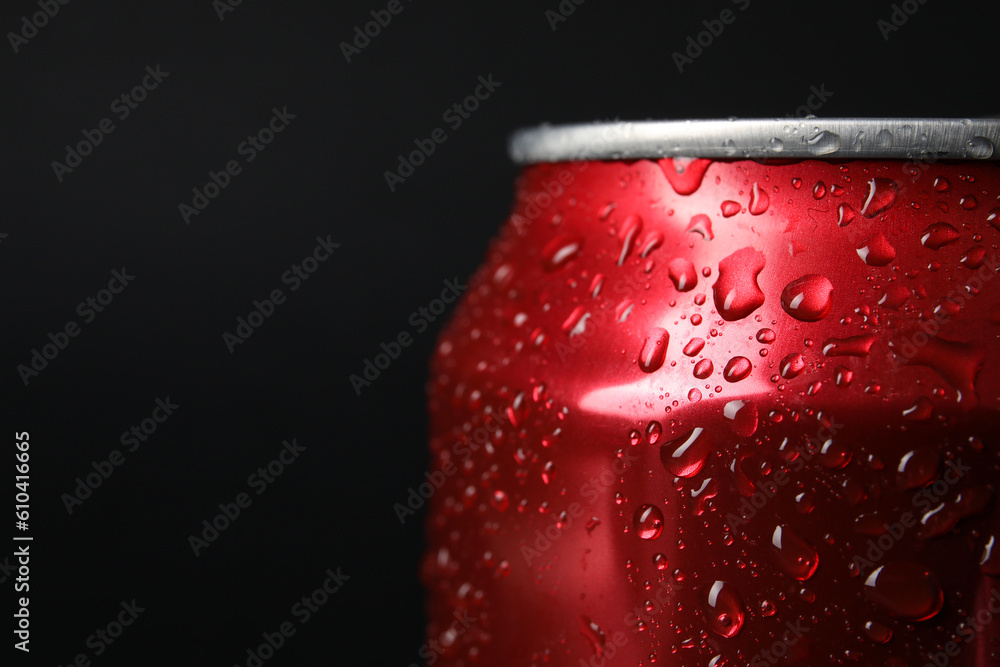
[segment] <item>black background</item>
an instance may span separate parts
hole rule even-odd
[[[402,0],[403,10],[348,63],[340,47],[387,2],[304,3],[245,0],[221,19],[211,1],[126,3],[71,1],[15,53],[6,37],[0,47],[2,86],[0,261],[3,373],[3,499],[13,514],[14,432],[31,432],[31,657],[5,647],[19,664],[69,664],[82,652],[96,664],[246,665],[247,650],[292,617],[291,606],[322,584],[327,567],[351,577],[266,665],[411,664],[423,640],[422,591],[417,577],[423,513],[401,525],[393,510],[426,471],[424,395],[427,362],[442,320],[418,335],[407,318],[438,296],[449,278],[465,282],[509,208],[516,168],[506,159],[505,136],[520,125],[612,119],[794,116],[817,86],[833,94],[816,112],[824,116],[986,116],[1000,111],[995,74],[1000,3],[908,2],[913,15],[885,39],[876,22],[893,14],[892,3],[737,3],[583,2],[553,29],[545,13],[560,3],[436,3]],[[248,489],[254,502],[196,558],[187,540],[225,503]],[[276,287],[289,299],[231,355],[221,336]],[[232,158],[243,162],[242,172],[187,225],[177,207]],[[359,397],[347,379],[403,330],[415,340]],[[16,370],[71,319],[82,331],[26,387]],[[449,138],[392,193],[383,174],[440,126]],[[60,183],[51,165],[107,116],[117,128]],[[122,448],[119,437],[167,396],[181,407],[134,453]],[[280,282],[282,273],[311,252],[319,235],[341,246],[295,293]],[[116,448],[126,461],[70,515],[62,498]],[[275,106],[297,116],[252,163],[244,163],[236,146],[266,125]],[[259,496],[246,479],[293,438],[307,449]],[[146,611],[99,657],[86,641],[133,599]],[[76,312],[77,303],[97,294],[121,266],[137,278],[87,325]],[[737,18],[680,73],[672,57],[728,7]],[[157,64],[170,75],[123,121],[108,108]],[[502,84],[457,130],[443,122],[442,112],[474,92],[481,74]],[[0,31],[20,31],[23,16],[40,11],[35,2],[11,0],[0,9]],[[12,644],[13,577],[5,576],[2,637]],[[14,518],[6,513],[0,538],[10,546]]]

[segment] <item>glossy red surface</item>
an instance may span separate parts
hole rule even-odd
[[[526,168],[518,182],[515,205],[438,343],[429,384],[432,462],[427,554],[421,573],[431,595],[428,664],[463,665],[898,665],[991,665],[1000,663],[1000,545],[995,493],[1000,474],[1000,279],[1000,165],[988,163],[690,161],[678,160],[549,164]]]

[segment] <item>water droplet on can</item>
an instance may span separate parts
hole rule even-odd
[[[651,373],[659,369],[663,365],[669,340],[669,334],[664,328],[653,328],[647,336],[639,353],[638,362],[639,368],[646,373]]]
[[[714,301],[720,316],[727,321],[734,321],[747,317],[764,303],[765,297],[757,282],[757,277],[764,268],[766,264],[764,254],[748,246],[733,253],[720,262],[718,279],[713,286]]]
[[[825,276],[814,274],[808,274],[788,284],[784,289],[781,295],[781,304],[786,313],[801,321],[808,322],[815,322],[826,316],[832,308],[832,299],[833,285]]]
[[[669,276],[675,287],[680,292],[686,292],[696,288],[698,281],[698,275],[694,265],[688,258],[675,258],[668,265],[668,270]]]
[[[721,581],[715,581],[708,591],[703,601],[709,627],[715,632],[723,637],[730,638],[738,634],[743,626],[746,612],[742,599],[732,584]]]
[[[891,178],[876,178],[869,179],[868,186],[868,192],[860,213],[868,218],[872,218],[881,213],[889,209],[894,203],[896,199],[898,191],[898,185]]]
[[[867,265],[879,267],[888,265],[896,258],[896,250],[887,239],[880,231],[876,231],[867,239],[862,244],[857,250],[857,254]]]
[[[922,245],[933,250],[938,250],[943,247],[958,240],[960,237],[958,230],[950,224],[945,222],[937,222],[927,227],[921,235],[921,241]]]
[[[546,271],[553,272],[563,267],[580,254],[584,240],[580,237],[573,235],[559,235],[546,244],[542,251],[542,264]]]
[[[751,373],[753,366],[748,358],[741,356],[737,356],[729,360],[725,367],[723,375],[726,380],[733,383],[743,380]]]
[[[701,427],[692,430],[662,445],[660,449],[660,459],[665,468],[672,474],[678,477],[688,478],[694,476],[700,471],[712,449],[714,443],[712,437]]]
[[[769,196],[765,190],[759,188],[758,182],[755,182],[751,190],[748,210],[752,215],[757,216],[766,212],[769,206]]]
[[[741,212],[742,208],[740,203],[730,200],[726,200],[721,203],[721,211],[724,218],[729,218]]]
[[[786,573],[798,580],[807,580],[814,574],[818,566],[818,555],[815,550],[792,530],[789,526],[778,525],[773,532],[771,544],[776,553],[779,564]]]
[[[908,621],[922,621],[933,617],[939,612],[943,604],[943,593],[938,576],[922,565],[907,561],[897,561],[879,567],[871,572],[864,583],[866,598],[897,618]]]
[[[663,516],[661,511],[658,507],[648,504],[643,504],[634,512],[633,522],[636,533],[640,539],[649,540],[658,538],[662,532],[663,526]]]

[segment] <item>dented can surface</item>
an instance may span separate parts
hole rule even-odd
[[[515,136],[511,152],[524,166],[512,210],[437,343],[428,390],[431,419],[428,550],[421,569],[429,594],[428,665],[769,665],[773,664],[988,665],[1000,663],[1000,517],[995,496],[1000,475],[1000,165],[995,160],[999,121],[810,119],[803,121],[715,121],[538,128]]]

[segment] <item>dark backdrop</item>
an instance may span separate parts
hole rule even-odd
[[[287,622],[296,629],[266,665],[411,664],[423,640],[422,592],[417,578],[423,514],[401,525],[392,507],[421,482],[426,468],[424,396],[427,363],[441,319],[419,334],[409,316],[473,271],[508,209],[516,169],[505,156],[505,136],[519,125],[606,119],[786,116],[805,113],[811,99],[818,115],[977,116],[1000,112],[996,83],[998,3],[839,3],[538,1],[533,3],[305,2],[256,0],[113,2],[10,0],[0,8],[2,93],[0,259],[3,374],[3,478],[0,565],[5,649],[20,664],[70,664],[81,654],[93,664],[247,665],[247,653]],[[13,535],[30,536],[30,659],[11,648],[17,583]],[[24,532],[14,524],[16,432],[30,433],[30,521]],[[403,331],[414,341],[359,396],[349,379]],[[447,139],[392,191],[384,175],[438,127]],[[285,298],[243,343],[223,339],[277,288]],[[315,251],[318,237],[338,246],[295,290],[281,276]],[[458,128],[442,114],[476,90],[482,75],[495,89]],[[307,617],[297,603],[324,584],[330,569],[342,587]],[[240,145],[272,121],[283,128],[260,152]],[[294,441],[278,476],[249,478]],[[234,520],[216,517],[241,494],[251,501]],[[392,19],[366,42],[355,34],[374,18]],[[199,201],[212,171],[225,186]],[[131,105],[119,98],[146,82]],[[202,522],[214,520],[225,529],[214,535]],[[357,41],[349,63],[341,43]],[[185,217],[180,203],[205,207]],[[220,176],[232,159],[240,173]],[[146,440],[124,436],[135,425]]]

